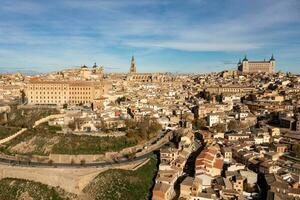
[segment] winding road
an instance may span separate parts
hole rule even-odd
[[[0,164],[13,166],[28,167],[32,167],[47,168],[51,167],[56,168],[90,168],[95,167],[93,168],[109,167],[109,166],[113,167],[124,164],[129,164],[133,162],[140,161],[142,161],[148,158],[152,155],[154,151],[158,150],[163,146],[168,143],[173,136],[174,136],[173,132],[165,132],[164,134],[160,134],[164,137],[158,138],[158,140],[153,144],[148,144],[146,149],[140,152],[135,153],[137,156],[131,159],[129,159],[124,157],[117,159],[119,160],[101,162],[83,163],[85,164],[77,163],[51,163],[39,162],[35,162],[28,160],[22,160],[15,158],[8,157],[5,155],[0,155]]]

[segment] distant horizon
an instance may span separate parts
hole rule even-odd
[[[32,76],[43,74],[52,73],[67,70],[76,69],[80,69],[80,66],[75,66],[72,68],[73,67],[68,67],[50,71],[38,71],[27,69],[22,69],[18,68],[10,70],[2,70],[0,67],[0,74],[8,74],[17,73],[19,72],[25,75]],[[202,74],[219,73],[225,71],[239,71],[236,69],[224,69],[219,71],[203,72],[180,72],[160,71],[138,71],[135,73],[161,73],[180,74]],[[119,74],[124,74],[129,73],[129,69],[128,71],[108,71],[104,69],[104,74],[114,74],[112,73]],[[275,73],[281,72],[282,73],[291,73],[296,75],[300,75],[300,72],[283,71],[279,70],[275,70]],[[88,68],[92,68],[92,66],[87,66]]]
[[[37,71],[41,73],[60,70],[71,66],[90,65],[96,62],[100,65],[117,68],[111,72],[125,72],[129,70],[131,56],[135,54],[138,72],[206,73],[236,68],[236,63],[247,54],[249,60],[267,60],[274,54],[276,61],[276,71],[300,73],[300,20],[300,1],[296,0],[277,1],[271,0],[260,0],[246,1],[232,0],[220,1],[198,0],[188,0],[183,2],[178,0],[146,0],[142,1],[128,0],[100,0],[83,1],[77,0],[54,0],[50,2],[13,0],[2,0],[0,10],[0,71],[14,70]]]

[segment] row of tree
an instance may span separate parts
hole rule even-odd
[[[162,126],[158,123],[156,119],[146,118],[141,121],[135,121],[131,119],[130,120],[126,120],[126,125],[127,131],[126,129],[127,135],[127,137],[136,139],[138,141],[148,140],[156,136],[158,133],[162,128]]]
[[[215,97],[215,100],[220,103],[221,103],[223,98],[223,94],[221,94],[213,96],[213,95],[206,91],[201,91],[198,96],[204,99],[209,102],[214,98],[212,97]]]

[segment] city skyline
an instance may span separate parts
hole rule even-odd
[[[280,1],[271,1],[267,0],[246,2],[234,1],[215,2],[202,0],[185,1],[185,3],[178,1],[91,1],[87,2],[79,1],[51,1],[51,3],[43,3],[36,1],[8,1],[4,0],[0,9],[0,72],[20,70],[43,72],[59,70],[85,64],[91,66],[95,63],[116,69],[104,69],[109,72],[128,72],[131,56],[135,55],[138,72],[177,72],[182,73],[191,72],[202,73],[227,69],[236,69],[236,62],[246,54],[249,60],[258,60],[269,59],[273,52],[277,62],[276,70],[287,71],[299,73],[300,58],[296,55],[300,49],[298,36],[300,31],[299,14],[300,3],[296,0]]]

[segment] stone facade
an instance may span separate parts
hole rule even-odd
[[[249,61],[245,55],[245,58],[241,61],[243,62],[239,61],[237,68],[238,66],[238,71],[242,73],[262,73],[260,72],[269,73],[274,73],[276,64],[276,62],[273,55],[272,55],[271,59],[267,61],[266,60],[262,61]]]
[[[127,76],[127,81],[132,82],[143,82],[147,83],[157,82],[157,83],[173,81],[176,79],[169,74],[163,73],[137,73],[136,64],[134,56],[132,56],[130,70],[129,69],[129,73]]]
[[[150,83],[155,82],[159,83],[162,82],[166,82],[173,81],[173,79],[170,75],[161,73],[132,73],[127,76],[127,81],[134,82],[146,82]]]
[[[209,86],[204,90],[212,94],[219,94],[228,95],[226,94],[244,95],[255,90],[255,88],[253,87],[239,86],[229,85],[225,86],[219,85],[221,86]]]
[[[61,105],[66,103],[71,104],[88,103],[92,103],[94,99],[100,98],[100,97],[104,92],[103,82],[93,81],[40,81],[30,81],[27,85],[26,91],[26,95],[28,99],[28,104],[43,104],[52,105],[50,104]]]

